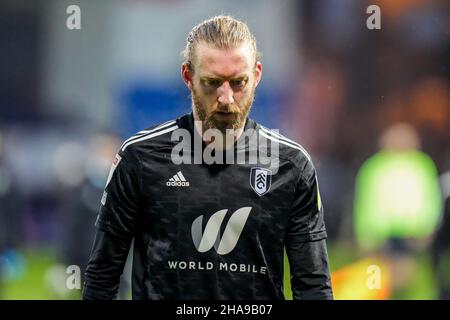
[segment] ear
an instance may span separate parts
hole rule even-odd
[[[182,66],[181,70],[181,74],[183,81],[185,84],[189,89],[190,90],[192,90],[193,83],[192,76],[192,72],[189,67],[187,63],[183,63]]]
[[[261,79],[262,75],[262,69],[263,71],[262,63],[259,61],[257,61],[255,67],[254,71],[255,79],[255,87],[257,86]]]

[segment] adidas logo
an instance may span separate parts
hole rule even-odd
[[[180,171],[176,174],[166,182],[166,186],[187,187],[189,187],[189,182],[187,181],[186,180],[181,171]]]

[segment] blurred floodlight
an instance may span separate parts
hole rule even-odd
[[[120,145],[120,141],[114,136],[101,134],[93,137],[90,142],[88,148],[88,153],[86,165],[86,176],[92,184],[99,188],[103,188],[106,181],[108,173],[115,155]]]
[[[61,144],[57,149],[53,157],[53,166],[54,172],[59,182],[66,186],[73,187],[80,185],[84,178],[84,171],[83,171],[85,156],[85,151],[82,145],[76,142],[70,141]]]

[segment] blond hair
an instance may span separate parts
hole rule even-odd
[[[194,27],[187,36],[185,49],[182,52],[183,59],[191,71],[193,71],[193,63],[195,56],[195,50],[198,44],[202,42],[220,49],[238,48],[247,44],[252,48],[254,55],[255,63],[260,60],[260,54],[257,49],[256,40],[254,36],[249,29],[246,23],[235,19],[230,16],[219,15],[204,21]]]

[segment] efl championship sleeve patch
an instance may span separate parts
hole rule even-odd
[[[107,193],[106,190],[105,190],[102,197],[101,202],[102,205],[105,206],[107,197]]]
[[[106,184],[105,188],[109,183],[112,177],[115,170],[120,162],[122,158],[119,154],[116,154],[111,166],[110,170]]]

